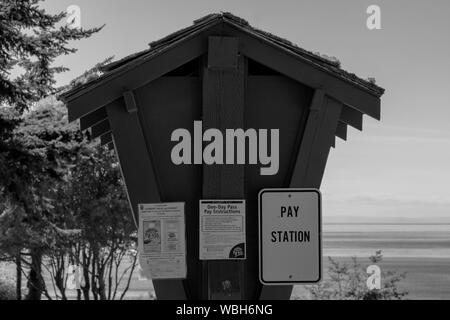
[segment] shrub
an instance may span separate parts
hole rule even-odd
[[[15,284],[13,280],[8,278],[4,275],[0,275],[0,300],[16,300]]]
[[[381,288],[371,290],[367,287],[366,282],[369,275],[365,272],[368,265],[363,266],[359,263],[356,257],[352,257],[351,263],[340,263],[329,257],[330,264],[328,268],[329,279],[325,279],[320,284],[306,287],[311,299],[331,300],[400,300],[406,297],[408,293],[400,290],[398,284],[405,278],[406,274],[390,270],[381,272]],[[381,251],[377,251],[373,256],[369,257],[370,264],[373,265],[379,264],[382,260]]]

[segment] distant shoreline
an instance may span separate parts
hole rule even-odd
[[[323,225],[450,225],[450,223],[444,222],[446,223],[437,223],[439,222],[433,223],[427,223],[409,222],[403,223],[395,222],[391,223],[389,222],[385,223],[381,222],[334,222],[324,222]]]

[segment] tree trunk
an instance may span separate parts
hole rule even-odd
[[[30,251],[31,257],[31,263],[28,281],[27,285],[28,289],[27,300],[41,300],[41,296],[44,289],[44,285],[42,282],[42,278],[41,274],[42,270],[42,255],[39,249],[33,249]]]
[[[84,300],[90,300],[90,296],[89,292],[91,287],[90,284],[89,268],[90,260],[90,253],[89,258],[86,253],[86,248],[82,248],[82,266],[84,278],[84,286],[81,287],[82,293],[83,291]]]
[[[98,300],[98,293],[96,277],[96,255],[94,250],[93,254],[91,266],[92,267],[91,276],[91,289],[93,296],[94,300]]]
[[[22,284],[22,267],[21,256],[20,251],[16,256],[15,260],[16,266],[16,299],[18,300],[22,300],[22,292],[21,288]]]

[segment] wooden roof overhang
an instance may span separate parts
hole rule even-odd
[[[195,21],[193,25],[151,43],[149,49],[129,56],[103,67],[104,74],[98,78],[62,94],[60,97],[67,105],[69,113],[69,121],[80,119],[81,130],[91,129],[92,138],[100,137],[103,145],[111,143],[111,130],[107,117],[105,106],[124,96],[129,102],[132,97],[129,93],[186,63],[206,53],[208,48],[207,37],[221,35],[239,37],[239,53],[309,87],[323,91],[325,95],[339,102],[342,107],[335,135],[343,140],[347,139],[347,125],[362,131],[364,114],[380,120],[380,98],[384,92],[382,88],[341,69],[339,64],[300,48],[286,40],[252,27],[244,20],[229,13],[209,15]]]

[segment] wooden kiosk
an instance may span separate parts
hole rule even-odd
[[[131,206],[136,217],[138,203],[185,202],[187,261],[188,272],[186,280],[155,280],[154,285],[157,299],[289,299],[293,286],[263,286],[258,279],[258,238],[257,195],[260,190],[268,187],[319,188],[321,183],[330,148],[335,146],[335,136],[346,141],[347,125],[362,130],[363,113],[380,120],[380,98],[385,90],[371,83],[341,69],[339,64],[300,48],[286,40],[252,27],[245,20],[228,13],[209,15],[195,21],[193,25],[151,43],[149,49],[129,56],[106,66],[102,76],[62,95],[68,107],[70,121],[80,119],[81,130],[90,129],[93,137],[100,137],[102,143],[114,149],[119,159]],[[259,174],[259,168],[253,165],[174,165],[170,157],[173,144],[170,139],[172,131],[178,128],[191,128],[195,120],[203,120],[203,128],[260,128],[280,130],[279,169],[277,174],[264,176]],[[246,199],[246,223],[247,257],[246,261],[199,261],[199,199]],[[231,292],[225,293],[221,285],[225,281],[231,284]]]

